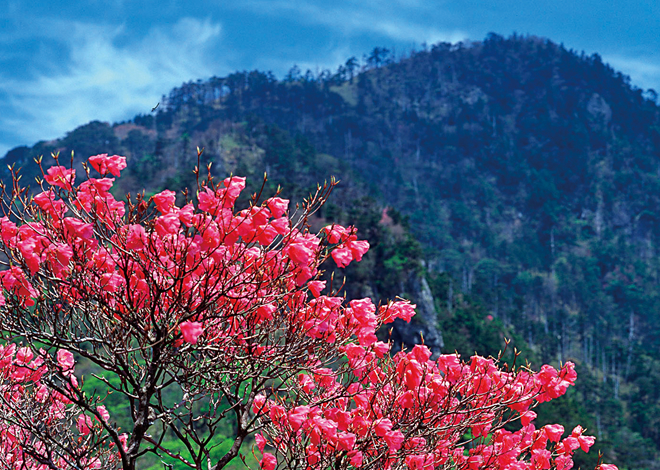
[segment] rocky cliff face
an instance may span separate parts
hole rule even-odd
[[[442,351],[444,344],[442,333],[438,327],[437,316],[437,312],[435,306],[435,301],[426,278],[416,273],[410,280],[411,295],[416,306],[417,315],[408,323],[398,319],[394,322],[391,335],[393,342],[393,352],[397,352],[404,347],[409,348],[417,344],[424,344],[431,350],[433,354],[432,358],[435,359]]]

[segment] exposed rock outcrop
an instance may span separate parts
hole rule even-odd
[[[409,282],[409,286],[412,300],[417,306],[416,310],[417,314],[413,318],[409,324],[399,318],[394,322],[391,335],[393,346],[392,352],[395,353],[404,348],[410,348],[417,344],[423,343],[431,350],[433,354],[432,358],[436,358],[441,352],[441,350],[444,345],[442,334],[437,324],[437,314],[434,299],[427,281],[423,276],[415,274]]]

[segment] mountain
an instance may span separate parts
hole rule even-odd
[[[335,72],[301,73],[294,67],[283,81],[257,70],[185,84],[163,97],[157,114],[137,116],[129,122],[110,124],[94,122],[74,130],[61,139],[11,150],[4,161],[23,166],[27,178],[37,174],[32,157],[58,151],[64,156],[75,150],[74,166],[95,153],[122,153],[129,159],[129,170],[119,183],[119,193],[196,187],[191,168],[198,163],[196,146],[205,148],[199,164],[213,163],[213,175],[240,174],[250,177],[253,192],[261,186],[264,170],[269,174],[266,193],[281,183],[285,194],[299,201],[318,183],[335,176],[341,181],[331,201],[314,221],[354,223],[373,248],[362,264],[343,271],[348,297],[369,296],[379,300],[398,295],[411,297],[421,309],[420,320],[410,326],[397,325],[392,338],[407,344],[423,340],[437,350],[497,354],[507,336],[531,363],[573,361],[578,364],[579,384],[565,399],[540,412],[539,420],[559,420],[567,426],[587,422],[605,456],[623,468],[660,468],[660,264],[660,113],[655,92],[632,87],[629,78],[607,66],[598,55],[585,56],[543,38],[489,35],[484,41],[433,46],[398,58],[378,47],[360,61],[352,57]],[[595,454],[578,462],[585,468],[595,466]]]

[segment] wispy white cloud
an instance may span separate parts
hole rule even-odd
[[[603,56],[604,61],[608,63],[614,68],[630,76],[632,84],[640,88],[645,89],[652,88],[660,93],[660,62],[656,59],[629,57],[613,55],[613,56]]]
[[[69,52],[69,62],[58,67],[55,73],[41,73],[27,79],[3,77],[0,71],[0,96],[6,96],[0,120],[0,126],[5,133],[13,134],[28,145],[37,140],[58,137],[80,125],[93,120],[115,121],[128,118],[137,113],[147,113],[169,89],[191,79],[201,78],[229,71],[215,61],[209,60],[211,47],[217,48],[221,34],[221,24],[193,18],[182,18],[175,25],[154,27],[147,35],[136,41],[123,43],[128,35],[125,26],[108,26],[75,22],[48,23],[48,31],[42,37],[55,35],[64,40]],[[8,149],[0,149],[1,156]]]
[[[390,4],[378,1],[364,1],[327,3],[327,2],[318,3],[305,0],[243,0],[238,8],[249,8],[256,12],[277,15],[294,15],[299,22],[327,26],[348,36],[366,33],[377,34],[399,41],[436,43],[442,41],[454,43],[467,39],[469,34],[459,29],[440,29],[425,22],[402,18],[407,13],[414,12],[416,17],[423,20],[424,17],[419,15],[420,11],[428,7],[416,2],[397,1]]]

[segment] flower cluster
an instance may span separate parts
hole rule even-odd
[[[53,359],[42,350],[35,353],[28,347],[17,347],[14,343],[0,346],[0,468],[40,470],[56,469],[96,469],[115,468],[118,460],[117,452],[113,451],[113,444],[102,437],[104,424],[109,423],[110,417],[104,405],[98,405],[95,409],[83,412],[68,398],[81,393],[74,371],[74,357],[69,351],[59,350]],[[55,453],[51,452],[52,442],[58,442],[60,449]],[[120,435],[120,441],[126,443],[126,435]],[[68,433],[75,426],[76,434]]]
[[[578,449],[588,452],[596,438],[583,435],[581,427],[575,428],[570,436],[562,439],[564,428],[559,425],[548,425],[537,429],[532,422],[536,415],[531,409],[537,403],[562,395],[575,378],[574,365],[568,361],[560,371],[546,365],[539,373],[521,370],[516,373],[500,368],[495,360],[474,356],[466,363],[457,355],[442,355],[432,362],[430,349],[418,344],[409,352],[401,352],[390,359],[385,353],[389,347],[380,342],[369,342],[368,346],[351,343],[343,348],[348,369],[356,380],[347,385],[337,371],[328,368],[314,369],[299,376],[297,396],[304,396],[300,405],[289,397],[258,397],[253,406],[265,425],[265,430],[257,436],[257,445],[263,454],[262,469],[273,470],[278,459],[264,448],[269,444],[291,469],[302,458],[310,468],[326,468],[332,464],[337,468],[401,468],[402,464],[411,469],[457,468],[482,469],[571,469],[573,452]],[[519,418],[523,425],[515,432],[505,430],[503,425]],[[602,470],[611,470],[613,466],[601,465]]]
[[[495,360],[476,356],[466,362],[454,354],[431,360],[431,352],[422,344],[391,357],[389,344],[377,339],[378,328],[399,319],[410,322],[416,307],[404,299],[376,306],[370,299],[346,300],[322,279],[323,263],[333,260],[340,269],[361,260],[370,247],[353,228],[331,225],[313,234],[305,221],[327,199],[329,188],[322,188],[304,204],[299,218],[290,218],[289,201],[276,196],[235,208],[246,179],[233,176],[216,185],[211,178],[199,186],[195,200],[184,200],[168,189],[148,199],[117,201],[110,191],[126,165],[124,157],[104,154],[91,157],[88,164],[102,176],[94,179],[86,165],[87,180],[76,184],[76,171],[58,164],[43,171],[42,192],[33,196],[19,186],[16,174],[12,194],[5,195],[4,216],[0,218],[0,237],[7,268],[0,272],[0,315],[5,331],[46,348],[35,355],[29,349],[6,345],[1,356],[0,462],[19,462],[26,468],[136,468],[138,457],[147,451],[165,454],[193,468],[205,468],[212,437],[231,409],[236,433],[233,447],[214,465],[218,470],[236,456],[247,435],[255,434],[262,468],[426,468],[569,469],[576,449],[588,450],[595,440],[577,428],[566,438],[560,425],[535,428],[533,406],[563,395],[576,378],[571,362],[558,370],[546,365],[537,373],[525,369],[509,370]],[[81,392],[73,374],[73,351],[118,380],[100,379],[128,402],[134,427],[123,435],[97,399]],[[185,440],[193,462],[164,448],[153,435],[155,421]],[[519,431],[506,431],[503,425],[520,420]],[[38,426],[25,413],[44,413]],[[184,396],[175,403],[165,403],[169,396]],[[67,438],[52,439],[56,431]]]

